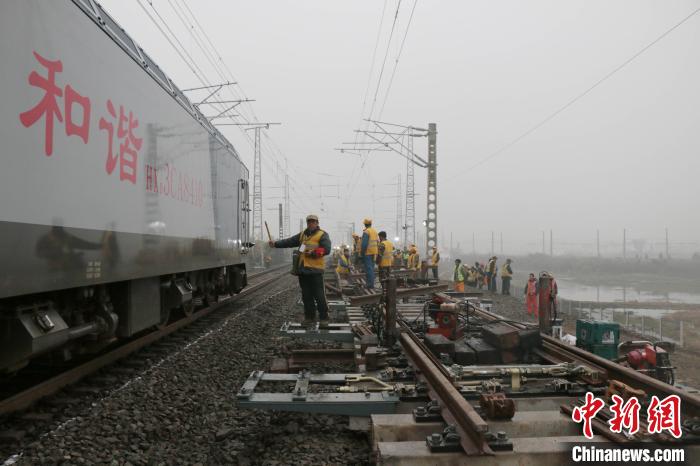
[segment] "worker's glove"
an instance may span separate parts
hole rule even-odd
[[[317,258],[321,257],[325,254],[325,250],[322,246],[311,251],[311,255],[315,258]]]

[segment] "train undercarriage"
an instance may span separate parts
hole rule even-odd
[[[30,361],[37,358],[48,359],[53,363],[99,352],[108,346],[137,334],[167,325],[170,321],[190,315],[198,309],[213,305],[223,296],[238,293],[248,284],[245,263],[228,266],[55,291],[10,298],[0,301],[0,374],[12,374],[28,365]]]

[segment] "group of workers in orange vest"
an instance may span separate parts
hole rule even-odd
[[[413,277],[417,277],[429,268],[433,268],[433,276],[437,280],[438,272],[437,267],[440,257],[437,248],[433,247],[429,267],[425,262],[421,262],[417,247],[413,244],[403,251],[398,248],[388,239],[385,231],[377,231],[372,225],[372,218],[365,218],[363,222],[364,228],[362,235],[353,234],[353,248],[352,255],[349,246],[344,246],[339,252],[336,270],[340,275],[349,274],[357,267],[362,267],[366,275],[366,285],[369,290],[374,290],[375,274],[374,265],[377,265],[380,280],[388,278],[392,266],[398,267],[403,266],[408,269]]]
[[[490,291],[497,292],[497,277],[498,273],[497,260],[497,256],[492,256],[486,264],[475,262],[474,266],[468,267],[461,263],[460,259],[455,259],[455,267],[453,273],[453,279],[456,291],[464,291],[465,282],[469,286],[481,289],[485,286]],[[513,274],[511,259],[507,259],[501,268],[502,290],[503,295],[510,295],[510,284]]]
[[[458,292],[464,292],[465,288],[465,284],[471,287],[481,289],[485,286],[490,291],[497,292],[496,286],[497,268],[496,262],[498,258],[494,256],[491,257],[486,265],[477,262],[472,266],[468,267],[461,263],[461,259],[456,259],[453,274],[454,290]],[[525,298],[527,313],[537,318],[539,317],[539,283],[534,273],[530,273],[523,292]],[[511,259],[507,259],[501,268],[502,288],[502,295],[510,295],[510,284],[513,274]],[[551,273],[547,272],[541,272],[552,279],[551,295],[556,307],[556,297],[558,293],[558,288],[555,280]]]
[[[304,325],[312,325],[320,317],[319,328],[328,328],[328,309],[323,278],[325,263],[324,257],[331,252],[331,242],[327,233],[320,228],[318,216],[311,214],[306,217],[307,227],[303,231],[288,238],[268,242],[270,248],[298,248],[295,261],[294,274],[298,276],[304,304],[305,318]],[[372,226],[372,220],[366,217],[363,221],[365,228],[361,237],[354,235],[354,250],[356,262],[364,265],[367,289],[374,290],[374,264],[378,266],[380,279],[388,277],[392,266],[406,266],[416,277],[418,273],[425,274],[428,267],[426,261],[421,262],[416,246],[411,244],[410,249],[402,251],[394,247],[384,231],[377,232]],[[469,286],[481,288],[486,285],[489,290],[496,292],[497,256],[489,258],[487,267],[477,262],[473,267],[467,268],[461,264],[461,260],[456,258],[453,278],[455,291],[464,291],[465,280]],[[524,289],[528,313],[538,317],[538,282],[535,275],[531,273]],[[352,272],[350,249],[345,245],[338,255],[336,271],[340,274],[348,274]],[[508,295],[512,276],[511,258],[501,267],[502,293]],[[431,252],[430,266],[433,270],[433,277],[437,280],[438,274],[437,267],[441,257],[434,246]],[[556,303],[557,285],[553,280],[552,295]]]

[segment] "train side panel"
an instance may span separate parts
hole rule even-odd
[[[245,253],[248,246],[248,172],[232,146],[189,101],[151,59],[95,2],[87,0],[9,0],[0,2],[0,131],[0,199],[0,372],[12,372],[36,356],[96,351],[113,341],[168,322],[173,311],[181,315],[217,301],[220,296],[239,291],[246,283]]]
[[[11,0],[0,4],[0,56],[4,57],[0,73],[0,131],[2,166],[0,173],[0,234],[3,247],[0,251],[0,298],[225,265],[241,262],[240,250],[247,237],[241,224],[248,171],[230,148],[226,147],[179,102],[173,93],[156,80],[113,37],[71,1]],[[121,41],[131,41],[125,34]]]

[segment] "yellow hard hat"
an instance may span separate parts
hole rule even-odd
[[[370,218],[366,218],[363,220],[363,224],[368,225],[368,224],[372,224],[372,219]]]

